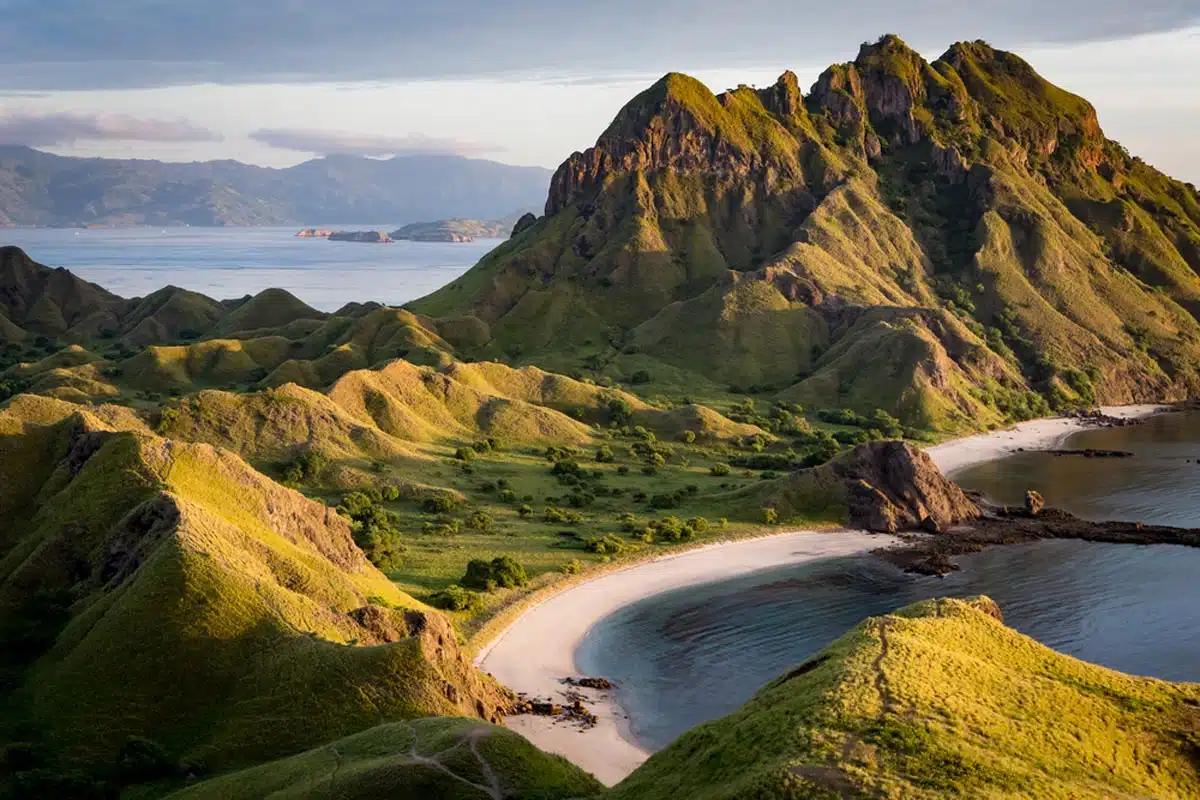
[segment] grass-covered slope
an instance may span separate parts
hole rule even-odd
[[[1002,798],[1182,798],[1200,795],[1197,743],[1200,732],[1200,687],[1128,676],[1062,655],[1004,626],[994,602],[981,598],[973,600],[932,600],[865,622],[811,660],[766,686],[739,712],[689,731],[606,795],[615,800],[793,798],[860,797],[940,798],[954,796]]]
[[[830,67],[804,97],[791,72],[763,91],[742,87],[717,95],[689,77],[672,73],[629,102],[591,149],[568,158],[553,179],[544,218],[485,257],[473,270],[410,307],[433,317],[475,318],[491,334],[487,343],[463,348],[464,353],[609,378],[647,368],[666,387],[716,384],[866,412],[880,406],[910,425],[942,431],[965,430],[1072,404],[1180,398],[1200,390],[1200,194],[1150,168],[1104,136],[1090,103],[1044,80],[1022,59],[979,42],[957,45],[930,64],[892,35],[863,47],[855,61]]]
[[[171,795],[172,800],[259,800],[263,798],[293,798],[297,800],[335,797],[347,800],[498,800],[502,798],[528,798],[532,800],[560,800],[595,796],[602,788],[596,780],[559,757],[541,752],[517,734],[485,723],[467,720],[431,719],[380,726],[287,759],[213,779]]]
[[[286,755],[382,722],[428,715],[466,715],[497,719],[507,698],[497,685],[473,670],[458,653],[455,633],[443,617],[402,593],[354,546],[349,522],[326,507],[270,481],[231,452],[152,436],[118,413],[95,415],[56,401],[20,398],[0,412],[0,510],[6,521],[0,541],[1,733],[7,742],[25,742],[51,772],[78,764],[103,780],[118,780],[109,768],[133,736],[153,740],[171,763],[187,761],[196,769],[236,767]]]

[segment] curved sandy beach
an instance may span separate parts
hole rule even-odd
[[[519,617],[480,653],[475,664],[515,691],[532,697],[562,699],[563,678],[581,676],[574,655],[591,626],[628,604],[672,589],[731,578],[771,567],[859,553],[900,542],[893,537],[850,531],[816,532],[787,532],[757,539],[717,543],[676,555],[666,556],[578,584],[548,598]],[[572,724],[534,716],[512,717],[506,723],[541,749],[557,753],[590,772],[608,786],[620,781],[651,755],[630,736],[626,713],[605,693],[584,690],[588,706],[597,715],[597,726],[585,731]],[[1018,449],[1049,449],[1086,425],[1076,419],[1058,418],[1029,421],[1005,430],[950,441],[926,449],[942,471],[950,474],[974,464],[1002,457]],[[1114,417],[1144,417],[1166,409],[1163,405],[1107,407],[1103,412]]]
[[[1021,423],[1008,429],[948,441],[925,449],[943,473],[949,476],[967,467],[1006,456],[1022,448],[1026,450],[1052,449],[1069,435],[1088,428],[1087,424],[1078,419],[1061,417],[1033,420]],[[1105,415],[1118,418],[1141,418],[1168,410],[1170,406],[1156,405],[1136,405],[1100,408]]]
[[[666,556],[576,585],[556,594],[517,619],[477,657],[476,664],[512,689],[532,697],[561,698],[564,677],[580,677],[574,654],[592,625],[626,605],[672,589],[721,580],[772,567],[864,552],[899,541],[889,536],[847,531],[841,532],[790,532],[763,538],[714,544],[677,555]],[[609,785],[620,781],[651,755],[629,737],[625,714],[607,694],[585,690],[589,707],[597,716],[597,725],[588,731],[544,717],[523,716],[508,718],[506,724],[543,750],[561,754]]]

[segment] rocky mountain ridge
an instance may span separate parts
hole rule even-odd
[[[716,95],[687,75],[670,74],[627,104],[592,148],[572,155],[552,177],[545,216],[446,288],[411,305],[430,316],[471,316],[488,326],[489,342],[479,353],[515,357],[567,372],[589,363],[601,377],[629,363],[819,406],[881,407],[916,426],[961,430],[1078,403],[1182,398],[1200,390],[1200,197],[1193,186],[1170,180],[1104,137],[1092,105],[1046,81],[1021,59],[980,42],[958,44],[930,64],[892,35],[863,47],[854,61],[829,68],[805,96],[791,72],[763,90],[744,86]]]

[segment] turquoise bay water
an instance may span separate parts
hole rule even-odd
[[[402,241],[389,244],[363,244],[296,238],[297,228],[234,228],[218,229],[173,227],[164,229],[0,229],[0,245],[20,245],[34,260],[52,267],[66,267],[80,276],[124,297],[143,296],[170,284],[221,299],[235,298],[273,287],[285,288],[315,308],[332,312],[348,302],[374,301],[395,306],[428,294],[458,277],[501,241],[479,240],[469,243],[422,243]]]
[[[871,556],[833,559],[764,571],[729,581],[686,588],[642,600],[597,623],[576,653],[582,671],[614,679],[634,736],[650,748],[661,748],[690,727],[735,711],[769,680],[813,655],[862,620],[931,597],[988,594],[1000,604],[1008,624],[1059,651],[1126,672],[1173,680],[1200,681],[1200,549],[1166,546],[1113,545],[1072,541],[1047,541],[1026,545],[995,548],[959,559],[963,570],[943,579],[907,575]],[[1050,502],[1091,518],[1119,518],[1200,528],[1200,464],[1188,462],[1200,459],[1200,414],[1170,414],[1137,427],[1086,431],[1071,438],[1067,446],[1131,450],[1134,459],[1087,459],[1025,453],[963,471],[955,479],[1000,502],[1019,503],[1027,487],[1040,490]]]

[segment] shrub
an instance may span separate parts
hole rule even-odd
[[[679,498],[674,495],[662,494],[656,494],[650,498],[650,504],[653,508],[663,510],[671,509],[679,507],[680,503]]]
[[[477,452],[471,447],[467,447],[459,447],[455,452],[455,458],[460,461],[467,462],[474,460]]]
[[[641,470],[643,474],[648,476],[652,476],[656,475],[658,471],[657,467],[651,464],[648,464],[643,466]]]
[[[447,513],[453,509],[457,503],[456,499],[452,495],[446,494],[439,494],[425,499],[422,504],[422,508],[426,513],[437,514],[442,514]]]
[[[699,516],[691,518],[687,521],[686,526],[692,530],[693,534],[697,535],[705,533],[709,529],[710,525],[709,521],[706,518]]]
[[[777,510],[771,507],[766,507],[762,509],[762,515],[764,523],[768,525],[774,525],[778,523],[778,514]]]
[[[534,512],[533,508],[527,504],[521,506],[518,510],[519,517],[523,519],[527,519],[533,516]]]
[[[397,487],[389,485],[383,488],[381,492],[383,500],[387,502],[394,502],[398,500],[400,496],[400,492]]]
[[[733,470],[729,464],[721,463],[713,465],[710,469],[710,474],[715,477],[722,477],[729,476]]]
[[[685,444],[691,444],[695,442],[697,437],[695,431],[687,430],[682,434],[681,439]]]
[[[617,468],[618,475],[625,476],[629,474],[630,470],[628,466],[622,465]]]
[[[560,572],[569,575],[578,574],[582,569],[582,563],[577,559],[573,559],[573,560],[564,564],[560,568]]]
[[[483,511],[477,511],[472,514],[467,523],[470,529],[483,533],[489,533],[493,531],[494,527],[494,520],[491,515]]]
[[[615,395],[607,395],[603,400],[605,409],[610,423],[619,426],[628,424],[633,419],[633,406],[629,401],[622,397]]]
[[[651,374],[648,370],[643,369],[635,372],[630,377],[630,383],[637,385],[644,384],[652,382],[653,378]]]
[[[430,604],[437,608],[453,611],[474,611],[482,608],[482,598],[476,593],[468,590],[458,585],[451,585],[433,594],[430,598]]]
[[[502,489],[499,495],[499,498],[502,502],[511,503],[516,501],[516,495],[514,491],[510,489]]]
[[[625,547],[624,541],[615,535],[610,534],[600,538],[589,538],[585,544],[585,550],[590,553],[594,553],[604,555],[617,555],[624,551]]]
[[[597,449],[595,461],[599,463],[612,463],[615,459],[612,449],[608,445],[603,445]]]
[[[305,452],[299,456],[283,470],[283,483],[302,483],[316,481],[329,465],[329,459],[317,452]],[[163,409],[164,414],[174,409]]]

